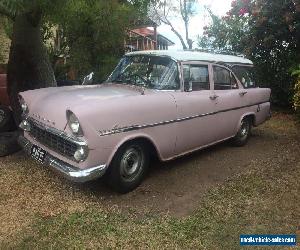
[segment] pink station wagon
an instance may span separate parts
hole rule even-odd
[[[187,51],[142,51],[126,54],[105,83],[94,85],[60,87],[32,90],[20,93],[20,99],[24,119],[20,125],[25,134],[19,138],[19,142],[26,152],[39,162],[49,166],[71,180],[77,182],[85,182],[102,176],[112,188],[124,194],[134,189],[141,183],[147,172],[151,156],[156,156],[162,161],[167,161],[228,139],[238,146],[243,146],[249,138],[252,126],[257,126],[270,118],[270,89],[256,87],[253,78],[253,64],[250,60],[236,56]]]

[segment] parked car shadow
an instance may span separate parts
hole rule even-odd
[[[285,153],[285,148],[291,148],[291,138],[282,134],[258,128],[253,130],[253,135],[245,147],[234,147],[227,141],[168,162],[154,161],[145,180],[135,191],[122,195],[116,193],[106,186],[103,179],[97,180],[82,184],[77,184],[67,180],[51,170],[46,166],[41,165],[28,158],[24,153],[18,153],[3,159],[2,166],[7,176],[17,176],[6,183],[4,188],[12,189],[18,194],[22,188],[21,194],[35,204],[39,204],[41,199],[45,209],[53,203],[60,203],[61,209],[74,206],[95,207],[102,209],[116,209],[143,215],[151,212],[183,216],[189,214],[198,207],[202,196],[211,188],[224,183],[228,178],[252,168],[257,161],[261,163]],[[22,179],[21,185],[17,180]],[[29,195],[29,191],[36,195]]]
[[[139,188],[133,191],[123,195],[116,193],[106,186],[103,178],[98,180],[82,184],[75,184],[70,182],[69,184],[86,195],[91,195],[105,203],[108,206],[116,206],[121,209],[131,209],[141,211],[148,210],[160,212],[169,212],[179,216],[187,214],[194,209],[199,199],[207,189],[213,185],[221,183],[247,165],[247,160],[244,156],[246,152],[255,150],[258,144],[258,139],[253,138],[246,147],[240,148],[232,147],[229,141],[224,142],[168,162],[161,162],[157,161],[153,163],[146,178]],[[66,181],[61,178],[62,182]]]

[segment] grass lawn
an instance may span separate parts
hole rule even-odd
[[[252,160],[247,170],[233,176],[221,185],[216,185],[204,194],[199,203],[198,209],[188,216],[179,218],[174,217],[167,214],[163,215],[154,213],[137,214],[133,211],[122,212],[99,210],[92,207],[68,213],[61,213],[57,215],[42,216],[37,213],[31,221],[30,226],[19,231],[11,238],[1,243],[2,248],[31,249],[97,248],[114,248],[133,249],[137,248],[164,249],[239,249],[239,234],[295,234],[300,224],[300,152],[299,157],[286,155],[286,157],[277,156],[260,161]],[[291,117],[277,114],[274,118],[265,125],[264,130],[271,130],[276,134],[282,136],[288,136],[293,139],[294,150],[299,150],[300,145],[298,128]],[[296,249],[300,249],[299,245]]]

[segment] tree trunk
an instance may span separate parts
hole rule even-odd
[[[41,29],[41,14],[37,12],[30,12],[32,13],[21,14],[16,16],[13,28],[13,33],[8,66],[8,94],[10,98],[11,104],[17,124],[21,121],[21,109],[18,98],[18,93],[27,90],[48,87],[56,86],[56,82],[53,70],[50,63],[47,53],[42,40]]]

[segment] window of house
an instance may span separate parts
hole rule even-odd
[[[209,90],[210,88],[209,79],[208,66],[202,65],[184,65],[183,70],[184,85],[187,86],[191,83],[192,83],[192,91]]]
[[[226,69],[222,67],[217,66],[213,66],[214,78],[214,89],[216,90],[220,90],[237,89],[238,87],[238,85],[236,80],[234,76]]]

